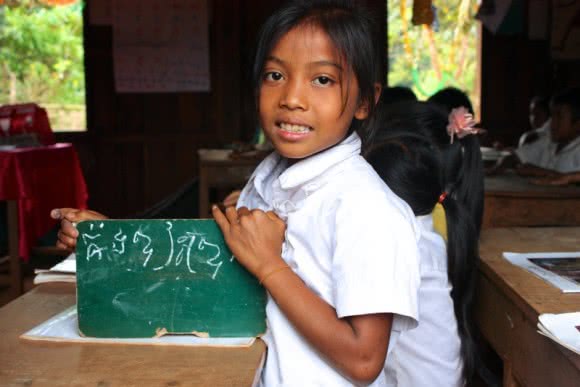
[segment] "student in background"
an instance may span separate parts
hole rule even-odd
[[[545,136],[532,143],[520,147],[500,160],[488,173],[499,173],[508,168],[516,168],[517,173],[523,176],[548,177],[580,171],[580,88],[571,88],[554,96],[551,101],[551,123],[550,136]]]
[[[366,152],[365,157],[389,187],[412,207],[421,229],[419,243],[421,283],[419,291],[419,324],[417,328],[401,333],[395,348],[385,366],[390,385],[403,386],[447,387],[468,385],[476,369],[476,347],[474,339],[472,313],[478,252],[478,240],[475,227],[468,211],[453,193],[458,181],[447,180],[444,163],[450,163],[460,169],[461,161],[458,154],[454,161],[444,160],[445,156],[439,146],[418,133],[430,131],[434,129],[421,129],[416,126],[434,124],[439,120],[428,115],[434,111],[425,110],[423,116],[409,116],[407,121],[399,119],[392,121],[388,118],[381,124],[390,128],[386,137],[371,146]],[[434,230],[432,213],[436,205],[442,205],[447,219],[447,242]]]
[[[286,385],[293,386],[366,384],[378,387],[387,384],[384,370],[387,351],[395,346],[398,334],[417,326],[419,276],[416,225],[413,214],[408,205],[394,194],[360,155],[361,145],[371,127],[375,103],[380,93],[380,48],[375,45],[375,26],[359,6],[342,1],[292,2],[270,17],[261,31],[254,67],[254,81],[261,125],[276,150],[258,166],[242,193],[237,208],[228,207],[224,214],[214,205],[212,211],[228,245],[239,262],[258,278],[268,292],[267,315],[269,329],[262,338],[269,346],[261,382],[265,386]],[[60,239],[66,245],[70,239]]]
[[[380,142],[385,136],[389,136],[393,130],[402,131],[413,131],[428,138],[432,143],[437,144],[443,155],[443,166],[446,180],[455,182],[453,192],[454,198],[468,210],[478,235],[481,228],[483,209],[484,191],[483,187],[484,173],[479,140],[476,135],[479,129],[475,128],[473,120],[467,109],[457,108],[449,112],[441,105],[428,102],[408,101],[391,105],[379,111],[377,115],[378,129],[375,136],[374,142]],[[434,217],[436,229],[446,236],[445,216],[442,207],[438,205],[435,209]]]
[[[531,99],[529,107],[529,119],[531,130],[528,131],[522,134],[518,142],[518,147],[535,142],[540,138],[545,136],[549,136],[550,124],[551,123],[550,114],[549,99],[546,97],[540,96],[536,96]]]

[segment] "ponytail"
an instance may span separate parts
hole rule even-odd
[[[461,180],[457,185],[457,196],[460,202],[463,203],[471,216],[474,224],[477,237],[479,237],[482,223],[484,204],[484,171],[479,139],[474,135],[469,135],[460,140],[463,151]]]
[[[467,381],[471,380],[476,370],[477,356],[477,347],[474,337],[473,306],[475,290],[478,254],[478,240],[475,227],[470,218],[468,211],[462,206],[460,201],[454,199],[452,195],[448,195],[442,202],[445,212],[447,227],[447,256],[448,262],[447,267],[448,277],[452,286],[451,295],[458,327],[458,331],[461,341],[461,352],[464,363],[464,376]]]

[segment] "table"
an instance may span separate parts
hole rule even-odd
[[[198,149],[199,163],[199,218],[211,218],[210,204],[210,191],[214,188],[221,188],[230,190],[235,189],[241,189],[247,181],[255,168],[266,154],[261,152],[258,157],[241,158],[233,159],[231,157],[233,150],[217,149]]]
[[[580,227],[569,227],[565,228],[499,228],[482,230],[480,253],[481,257],[477,290],[478,297],[475,309],[476,321],[484,338],[504,361],[504,387],[521,386],[556,386],[560,387],[577,386],[580,380],[580,356],[536,332],[538,316],[543,313],[559,313],[580,311],[580,293],[565,294],[545,281],[523,269],[513,265],[502,257],[502,251],[525,252],[562,251],[580,251]]]
[[[64,143],[59,143],[50,146],[23,148],[17,148],[12,150],[0,151],[0,200],[7,201],[8,209],[8,219],[10,274],[10,283],[15,295],[21,294],[20,259],[28,260],[30,254],[30,250],[36,243],[38,239],[56,225],[56,221],[50,218],[50,210],[54,208],[66,207],[85,208],[88,197],[87,190],[77,154],[72,144]]]
[[[33,342],[20,340],[18,336],[75,303],[75,284],[42,284],[0,309],[0,379],[0,385],[4,385],[97,386],[178,386],[188,385],[209,386],[251,386],[257,376],[265,351],[265,344],[259,339],[249,348],[223,348],[146,345],[58,343],[50,342]]]
[[[512,173],[503,175],[485,177],[484,185],[485,189],[485,196],[483,220],[482,228],[499,227],[540,226],[580,226],[580,186],[541,186],[532,184],[527,179]]]

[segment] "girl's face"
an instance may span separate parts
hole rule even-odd
[[[281,37],[265,61],[262,82],[259,92],[259,112],[262,128],[276,149],[282,156],[293,159],[302,159],[331,147],[343,140],[348,132],[353,116],[360,120],[367,118],[368,107],[358,101],[358,83],[351,69],[346,67],[326,33],[316,26],[302,25],[294,28]]]

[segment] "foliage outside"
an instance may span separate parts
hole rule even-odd
[[[478,58],[478,23],[474,18],[478,5],[478,0],[433,0],[436,16],[433,25],[413,25],[411,21],[413,14],[413,0],[387,0],[388,14],[388,55],[389,61],[388,86],[406,86],[411,88],[420,100],[426,99],[441,89],[450,86],[455,87],[467,93],[471,99],[475,112],[479,111]]]
[[[83,47],[82,0],[68,6],[49,6],[38,0],[5,1],[0,7],[0,105],[18,103],[35,102],[47,109],[53,130],[86,130],[85,100],[84,58]]]

